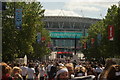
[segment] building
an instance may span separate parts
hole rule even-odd
[[[94,24],[98,21],[100,21],[100,19],[87,18],[83,17],[79,17],[63,16],[45,16],[43,20],[45,24],[45,28],[48,30],[49,30],[52,42],[51,46],[53,50],[53,51],[57,51],[57,54],[61,55],[62,58],[64,55],[67,56],[72,56],[71,54],[73,53],[80,52],[81,49],[81,45],[80,40],[82,36],[88,36],[88,35],[87,31],[89,27],[93,24]],[[59,55],[58,57],[60,57]]]

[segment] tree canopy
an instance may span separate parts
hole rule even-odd
[[[103,58],[114,57],[120,57],[120,42],[119,44],[120,38],[120,18],[119,20],[120,14],[120,8],[115,5],[111,6],[111,8],[108,8],[107,15],[100,21],[95,24],[94,24],[91,26],[90,27],[88,30],[88,33],[89,35],[86,39],[85,37],[86,41],[87,44],[87,49],[83,49],[83,51],[86,55],[88,57],[93,57],[98,58],[105,57]],[[110,26],[110,25],[114,27],[114,37],[113,41],[110,41],[108,38],[108,26]],[[91,38],[94,38],[94,44],[91,44]],[[84,39],[82,40],[81,41],[81,42],[85,41]],[[101,36],[98,36],[99,35]]]
[[[6,10],[3,11],[2,26],[3,26],[2,35],[3,33],[2,38],[3,39],[2,42],[3,49],[2,52],[2,57],[3,61],[11,61],[18,57],[24,57],[26,55],[29,57],[27,58],[37,57],[41,57],[41,55],[45,55],[49,53],[51,51],[44,45],[47,44],[50,40],[49,33],[48,31],[44,29],[44,24],[41,20],[44,16],[44,9],[42,9],[43,6],[38,2],[6,2]],[[15,25],[15,9],[22,9],[22,27],[21,29],[17,29]],[[36,39],[37,33],[41,33],[41,37],[45,37],[46,39],[44,43],[44,44],[39,44],[43,42],[41,40],[40,43],[37,43]],[[36,47],[37,45],[37,49]]]

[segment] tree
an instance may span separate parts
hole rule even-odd
[[[111,6],[111,8],[108,8],[107,16],[106,14],[104,21],[103,19],[106,31],[105,36],[103,37],[108,38],[108,26],[110,25],[114,26],[114,40],[112,41],[110,41],[107,39],[106,40],[104,44],[105,44],[107,45],[106,49],[107,49],[107,53],[109,53],[109,58],[111,56],[112,57],[117,56],[118,52],[118,45],[117,47],[118,41],[117,42],[118,38],[117,40],[118,36],[118,30],[119,30],[117,25],[119,21],[118,20],[118,7],[115,5]],[[107,41],[107,44],[106,43]]]
[[[95,24],[94,24],[89,28],[88,32],[89,36],[88,35],[88,40],[92,38],[94,38],[96,43],[95,46],[92,47],[88,49],[89,57],[97,57],[98,55],[99,59],[101,57],[107,58],[110,57],[114,57],[118,56],[116,57],[120,56],[119,53],[120,53],[119,49],[120,51],[120,42],[119,44],[120,38],[119,39],[120,33],[120,26],[119,28],[120,22],[119,18],[120,16],[120,7],[119,9],[116,5],[112,5],[114,6],[111,6],[111,8],[108,8],[108,10],[107,14],[104,19],[103,19]],[[110,25],[114,26],[114,33],[115,31],[114,35],[114,39],[113,41],[109,41],[108,38],[108,26]],[[99,45],[98,45],[97,41],[98,43],[97,36],[99,34],[103,35],[102,36],[102,38]]]
[[[17,57],[24,57],[24,55],[29,55],[28,57],[36,56],[35,55],[33,44],[37,43],[36,42],[36,36],[38,32],[41,32],[43,36],[44,32],[43,29],[43,25],[44,26],[42,21],[41,20],[44,16],[44,11],[46,10],[42,9],[42,8],[41,4],[38,2],[7,2],[6,5],[7,8],[6,9],[3,13],[3,17],[2,21],[3,25],[2,24],[3,28],[3,42],[2,40],[3,48],[3,61],[11,61],[15,59]],[[14,14],[15,12],[15,8],[18,9],[22,9],[22,28],[21,30],[17,29],[16,30],[14,16],[16,14]],[[43,47],[38,47],[41,48],[40,50],[42,50],[42,48]],[[48,41],[49,38],[45,39]],[[47,36],[49,35],[44,35]],[[46,52],[46,47],[45,50]],[[8,55],[10,56],[7,56]]]
[[[50,42],[50,38],[49,33],[45,28],[43,28],[41,33],[43,34],[40,36],[45,38],[45,40],[40,39],[42,40],[38,43],[37,41],[33,44],[34,52],[34,57],[37,59],[42,59],[44,55],[49,55],[50,51],[51,52],[50,48],[48,48],[48,42]]]

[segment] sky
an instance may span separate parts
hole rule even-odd
[[[44,10],[45,8],[45,16],[69,16],[80,17],[84,17],[95,18],[100,19],[104,18],[107,12],[108,8],[110,8],[110,6],[115,5],[119,6],[118,5],[118,3],[120,0],[37,0],[39,3],[40,1],[43,7]]]

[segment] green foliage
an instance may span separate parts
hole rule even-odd
[[[89,37],[88,35],[87,39],[86,39],[81,40],[84,41],[86,40],[87,43],[91,38],[93,38],[95,39],[95,41],[94,45],[89,48],[88,47],[85,51],[84,49],[83,52],[86,52],[86,56],[89,57],[93,57],[97,58],[104,57],[104,58],[120,56],[120,36],[119,38],[120,34],[120,8],[115,5],[111,6],[111,8],[108,8],[108,10],[107,14],[104,19],[103,19],[95,24],[92,25],[88,30]],[[108,38],[108,27],[109,25],[113,25],[114,27],[114,39],[113,41],[109,41]],[[98,44],[97,35],[100,34],[102,35],[102,40],[101,38],[100,44]]]
[[[3,36],[2,34],[3,38],[2,42],[3,46],[3,61],[11,61],[15,59],[17,57],[24,57],[24,55],[29,55],[28,58],[34,56],[38,56],[38,57],[42,55],[40,54],[36,54],[35,49],[34,51],[35,47],[33,45],[34,43],[36,47],[38,45],[40,44],[36,43],[36,36],[38,32],[42,33],[42,35],[46,37],[46,42],[45,42],[46,44],[48,40],[49,42],[49,38],[50,39],[48,34],[47,34],[48,32],[43,29],[43,25],[44,26],[42,21],[41,20],[44,16],[44,11],[46,10],[42,9],[42,8],[41,4],[38,2],[26,2],[28,3],[24,2],[7,2],[7,10],[4,11],[3,14],[2,24],[3,28]],[[20,30],[16,29],[15,24],[14,16],[15,14],[15,8],[18,9],[22,9],[22,29]],[[43,47],[40,47],[43,45],[37,47],[37,49],[41,51],[42,54]],[[48,50],[45,49],[48,47],[44,47],[44,53],[48,51]],[[46,34],[48,35],[44,35],[44,31]]]

